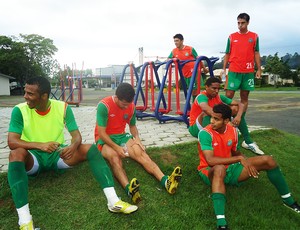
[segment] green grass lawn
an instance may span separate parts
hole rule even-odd
[[[196,142],[180,145],[176,145],[163,148],[148,148],[148,152],[166,174],[171,173],[174,166],[179,165],[183,168],[183,178],[176,195],[170,195],[160,187],[159,182],[145,172],[140,165],[130,160],[125,160],[124,164],[129,178],[137,177],[141,184],[141,193],[143,200],[139,205],[139,210],[131,215],[113,214],[107,210],[105,197],[92,175],[86,162],[74,168],[59,176],[51,172],[42,174],[38,178],[29,180],[29,199],[31,211],[35,224],[43,230],[49,230],[82,229],[86,230],[103,229],[195,229],[204,230],[216,228],[216,224],[210,194],[210,188],[203,183],[197,174],[198,156]],[[297,214],[283,206],[280,198],[275,189],[269,182],[265,173],[261,173],[259,179],[251,179],[239,187],[228,187],[227,194],[226,216],[231,229],[300,229],[300,214]],[[275,130],[253,132],[253,138],[266,153],[273,155],[281,167],[293,194],[296,200],[300,201],[300,186],[299,182],[300,174],[300,137]],[[0,174],[0,229],[17,229],[17,214],[13,203],[5,174]],[[117,194],[125,201],[130,201],[116,181]],[[254,156],[250,151],[244,151],[247,156]]]

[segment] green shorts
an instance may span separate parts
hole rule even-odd
[[[254,86],[254,73],[242,73],[228,72],[228,76],[227,81],[225,87],[225,89],[236,91],[240,89],[240,90],[253,91],[255,87]]]
[[[230,185],[240,186],[242,182],[238,182],[238,179],[244,167],[239,163],[235,163],[228,166],[228,167],[226,170],[226,175],[224,179],[224,183]],[[206,184],[210,186],[211,186],[211,181],[209,180],[208,173],[211,168],[212,167],[207,167],[198,171],[199,175],[205,183]]]
[[[187,78],[186,77],[184,78],[186,83],[187,89],[189,88],[191,81],[191,77]],[[197,82],[196,79],[193,85],[193,90],[196,90],[197,88]]]
[[[59,169],[57,165],[57,163],[60,158],[60,151],[55,151],[51,153],[46,152],[39,150],[29,150],[30,153],[35,156],[38,162],[38,171],[34,174],[37,175],[42,172],[47,171],[53,170],[56,172],[62,172],[66,170],[62,169]],[[61,149],[62,148],[68,145],[60,145]]]
[[[201,80],[200,85],[202,86],[206,85],[204,83],[206,79],[207,76],[205,75],[207,74],[201,73]],[[184,77],[187,87],[188,90],[191,81],[191,77]],[[195,81],[193,85],[193,90],[197,90],[198,88],[198,83],[197,78],[196,76]]]
[[[115,143],[119,145],[121,145],[123,143],[127,143],[129,139],[132,139],[133,137],[132,135],[128,133],[123,133],[125,134],[118,134],[110,135],[111,140]],[[97,145],[99,145],[103,146],[105,144],[100,138],[97,142]]]

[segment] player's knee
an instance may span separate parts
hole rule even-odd
[[[264,164],[267,164],[269,169],[273,169],[273,168],[277,167],[277,163],[272,156],[268,155],[264,155],[266,156],[260,156],[262,157],[264,162],[266,163]]]
[[[27,150],[26,150],[22,148],[16,148],[18,149],[11,150],[9,156],[9,162],[18,161],[20,161],[25,162],[26,157],[28,153]]]
[[[226,167],[223,165],[217,165],[213,166],[213,172],[212,170],[213,176],[214,178],[218,177],[219,178],[224,178],[226,175]]]
[[[122,166],[122,161],[121,157],[118,157],[120,156],[116,153],[114,154],[108,159],[111,165]]]
[[[144,152],[145,152],[140,145],[136,144],[135,144],[130,147],[132,148],[129,148],[129,155],[130,153],[130,152],[137,157],[141,157]]]

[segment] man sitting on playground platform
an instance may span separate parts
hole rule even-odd
[[[100,101],[97,107],[97,120],[95,130],[95,141],[99,149],[102,153],[105,159],[107,159],[111,166],[115,176],[125,190],[126,194],[131,197],[131,198],[134,203],[138,203],[141,199],[139,188],[140,185],[138,180],[134,178],[129,182],[128,178],[122,164],[122,159],[129,157],[142,165],[147,172],[155,177],[167,191],[167,192],[173,195],[176,191],[182,175],[182,170],[178,165],[170,176],[165,175],[160,169],[154,161],[150,158],[141,142],[136,124],[136,113],[135,106],[133,102],[135,92],[132,86],[127,83],[121,83],[117,88],[114,96],[108,96]],[[125,132],[126,124],[129,125],[130,134]]]

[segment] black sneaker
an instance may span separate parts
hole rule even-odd
[[[225,226],[219,226],[218,225],[217,230],[229,230],[229,228],[226,224]]]
[[[295,202],[291,205],[287,205],[285,202],[284,205],[297,213],[300,213],[300,206],[296,203],[298,202]]]

